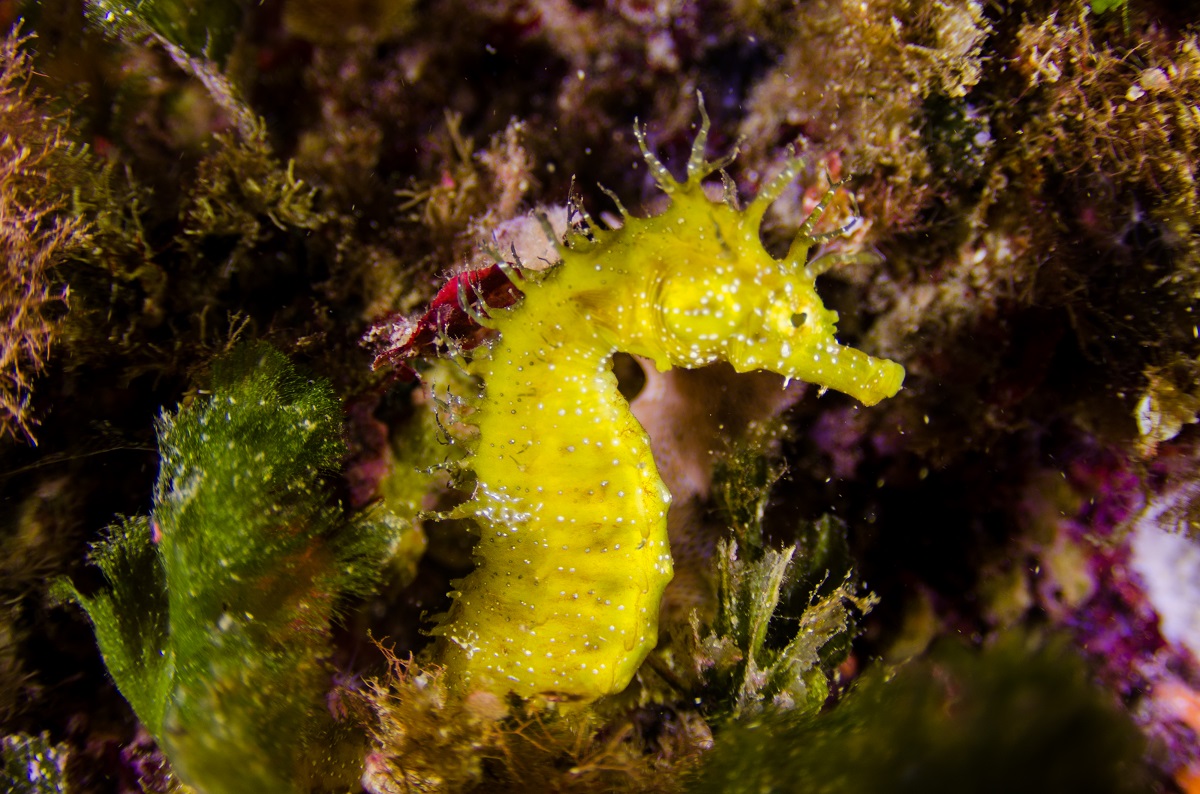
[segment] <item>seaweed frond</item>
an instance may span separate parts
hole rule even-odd
[[[736,541],[722,541],[717,548],[720,578],[718,611],[711,630],[703,635],[698,619],[693,617],[692,628],[696,670],[710,691],[719,692],[727,705],[716,707],[734,717],[755,713],[767,706],[806,712],[818,711],[830,693],[826,673],[826,648],[852,631],[856,622],[855,611],[861,615],[869,611],[877,601],[872,595],[860,596],[850,576],[824,597],[814,591],[798,617],[787,619],[779,605],[787,602],[794,583],[793,560],[797,547],[765,551],[758,558],[739,559]],[[772,623],[796,621],[796,632],[782,646],[773,636]]]
[[[749,428],[747,438],[719,457],[714,465],[714,495],[731,528],[732,536],[719,542],[716,549],[717,605],[711,624],[705,626],[698,613],[692,614],[690,635],[684,643],[693,666],[690,673],[706,696],[709,711],[733,718],[759,712],[768,707],[807,712],[818,710],[829,696],[828,673],[844,657],[860,617],[870,611],[878,600],[871,594],[860,594],[853,573],[843,524],[830,516],[799,525],[796,543],[777,550],[767,546],[762,525],[773,486],[785,472],[772,451],[786,432],[782,421],[756,423]]]
[[[262,344],[240,346],[215,363],[211,394],[158,421],[162,463],[151,516],[121,521],[92,552],[110,588],[90,597],[61,582],[57,593],[82,603],[92,621],[109,671],[142,722],[163,747],[180,779],[207,792],[305,791],[316,778],[345,782],[358,776],[353,764],[341,758],[326,705],[330,627],[342,598],[371,590],[391,540],[385,525],[346,520],[322,478],[338,464],[343,451],[340,408],[327,383],[305,378],[278,352]]]

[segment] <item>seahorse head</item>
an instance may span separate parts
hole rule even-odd
[[[838,314],[824,306],[809,276],[772,260],[731,279],[727,274],[714,278],[691,271],[664,278],[660,286],[659,323],[664,331],[659,340],[670,348],[671,364],[696,366],[722,359],[739,371],[768,370],[847,393],[868,405],[897,393],[905,374],[899,365],[842,345],[835,338]]]
[[[808,261],[812,249],[826,240],[845,234],[851,227],[815,234],[814,227],[839,186],[834,184],[801,228],[784,259],[775,259],[761,243],[760,228],[765,210],[796,176],[802,164],[794,156],[745,209],[739,209],[729,177],[725,177],[725,199],[710,199],[701,182],[728,162],[707,162],[704,155],[709,121],[701,106],[703,123],[694,143],[686,181],[677,181],[647,148],[643,132],[638,128],[638,140],[653,176],[672,201],[665,212],[649,218],[627,218],[619,240],[624,295],[617,301],[624,308],[614,314],[589,306],[591,317],[608,321],[628,351],[649,357],[661,370],[674,366],[696,367],[724,359],[740,371],[768,370],[847,393],[869,406],[897,393],[905,376],[902,366],[842,345],[835,338],[838,313],[825,307],[816,289],[816,275],[833,263],[862,256],[830,254]],[[598,241],[600,249],[608,243],[602,236]]]

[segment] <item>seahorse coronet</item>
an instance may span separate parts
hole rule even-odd
[[[649,440],[619,392],[610,362],[617,351],[645,357],[661,370],[727,361],[739,371],[763,369],[844,391],[869,406],[896,393],[905,375],[900,365],[836,343],[837,313],[823,307],[805,263],[816,240],[814,218],[806,221],[784,260],[773,259],[759,239],[763,213],[801,170],[794,155],[744,210],[738,209],[726,176],[726,200],[710,200],[702,182],[729,161],[704,159],[709,121],[704,113],[683,181],[676,180],[650,150],[643,130],[635,125],[636,137],[652,175],[670,199],[663,213],[642,218],[621,210],[623,224],[614,230],[600,227],[581,209],[582,227],[573,227],[555,247],[562,261],[531,279],[510,268],[502,276],[524,294],[506,306],[488,306],[478,291],[488,274],[461,274],[455,284],[461,311],[495,333],[481,345],[439,344],[463,369],[434,368],[425,376],[436,388],[467,377],[482,385],[442,423],[471,425],[463,466],[474,472],[474,491],[451,515],[472,520],[479,530],[475,570],[455,584],[452,605],[435,629],[438,656],[452,688],[462,693],[481,689],[586,702],[624,689],[657,641],[659,603],[673,572],[665,522],[670,499],[651,456]]]

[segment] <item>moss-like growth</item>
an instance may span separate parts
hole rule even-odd
[[[195,56],[204,56],[217,61],[223,61],[232,48],[242,21],[242,3],[237,0],[218,0],[200,5],[182,0],[88,0],[85,4],[86,12],[93,23],[115,36],[126,38],[138,38],[148,31],[152,31]]]
[[[1123,386],[1141,378],[1146,368],[1170,366],[1175,355],[1196,356],[1194,297],[1200,286],[1200,206],[1197,123],[1191,108],[1200,89],[1200,39],[1190,34],[1173,41],[1151,35],[1135,49],[1113,42],[1088,13],[1080,9],[1074,16],[1053,13],[1021,25],[1012,59],[1029,107],[1018,116],[1005,118],[1011,111],[995,115],[1004,129],[1020,128],[1026,145],[1014,148],[1005,166],[1019,174],[1057,218],[1057,229],[1039,229],[1049,246],[1063,230],[1077,237],[1050,271],[1038,274],[1047,299],[1066,302],[1072,312],[1071,323],[1085,353],[1102,364],[1109,379]]]
[[[243,329],[312,321],[316,274],[325,266],[320,231],[334,218],[313,186],[297,177],[291,162],[277,157],[265,121],[247,102],[237,84],[214,61],[179,44],[135,14],[116,25],[92,14],[91,22],[121,42],[112,47],[130,60],[113,111],[114,130],[105,161],[90,157],[73,185],[72,212],[89,223],[91,244],[77,254],[69,275],[74,308],[64,328],[76,375],[128,381],[152,369],[158,376],[178,377],[197,368]],[[146,130],[125,136],[132,127]]]
[[[368,44],[394,39],[409,31],[416,21],[415,0],[354,0],[334,5],[318,0],[289,0],[284,4],[283,23],[288,32],[303,39],[322,44]]]
[[[818,151],[837,151],[851,173],[878,175],[878,181],[867,188],[872,203],[879,200],[879,210],[866,212],[884,224],[905,226],[916,222],[919,212],[935,194],[942,169],[926,149],[927,127],[939,121],[929,114],[929,102],[939,100],[965,106],[965,98],[983,77],[983,45],[992,30],[981,2],[965,0],[929,3],[882,0],[859,2],[822,0],[803,4],[785,26],[776,25],[776,31],[792,28],[780,63],[757,82],[747,99],[748,114],[741,129],[748,139],[747,157],[754,162],[762,155],[759,147],[798,127]],[[752,4],[732,2],[736,9]]]
[[[202,244],[208,239],[227,239],[235,242],[223,265],[226,273],[255,267],[252,252],[270,236],[267,230],[271,227],[283,231],[316,229],[329,218],[315,206],[315,190],[296,177],[291,162],[284,168],[274,157],[262,126],[256,122],[247,136],[240,139],[225,135],[216,136],[214,151],[201,162],[195,184],[184,210],[182,235],[190,256],[199,263],[203,258]]]
[[[24,794],[65,794],[67,787],[66,765],[68,753],[64,746],[51,744],[47,735],[33,736],[18,734],[4,737],[0,742],[0,784],[4,784],[6,791]]]
[[[1094,689],[1081,662],[1060,642],[1040,644],[1012,635],[980,654],[956,646],[943,649],[930,660],[893,671],[877,670],[863,679],[841,705],[823,715],[769,712],[722,732],[691,790],[696,792],[763,791],[833,794],[856,792],[1061,792],[1065,791],[1128,792],[1148,790],[1141,759],[1142,741],[1134,725],[1101,693]]]
[[[664,710],[651,730],[646,715],[621,710],[603,715],[589,709],[560,711],[517,700],[505,701],[481,690],[464,699],[451,696],[440,667],[422,667],[411,660],[400,660],[388,653],[391,668],[385,680],[375,682],[366,696],[378,720],[375,728],[376,750],[368,758],[363,784],[372,794],[485,791],[494,792],[559,791],[566,792],[679,791],[686,771],[696,766],[700,750],[712,740],[704,721],[693,713]]]
[[[34,378],[43,371],[67,304],[68,291],[54,270],[70,252],[81,247],[86,238],[87,226],[80,218],[64,213],[70,194],[70,184],[61,184],[61,171],[82,154],[65,135],[63,118],[48,111],[43,100],[30,90],[31,58],[24,49],[27,39],[11,34],[0,42],[0,439],[13,436],[36,444],[33,429],[36,423],[31,406]]]
[[[327,384],[302,377],[279,352],[262,345],[246,345],[215,362],[211,394],[158,421],[162,463],[151,516],[120,521],[92,553],[111,587],[91,597],[62,586],[87,609],[111,674],[137,714],[166,751],[179,778],[207,792],[308,791],[353,780],[359,774],[354,762],[339,757],[334,725],[326,709],[330,625],[340,598],[370,590],[389,539],[383,526],[347,522],[321,477],[338,464],[342,451],[340,409]]]

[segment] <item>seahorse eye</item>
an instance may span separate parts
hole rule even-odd
[[[771,293],[768,304],[771,308],[768,312],[763,330],[768,337],[778,337],[795,341],[813,338],[832,328],[836,321],[836,312],[826,309],[814,289],[808,285],[789,280],[776,287]]]

